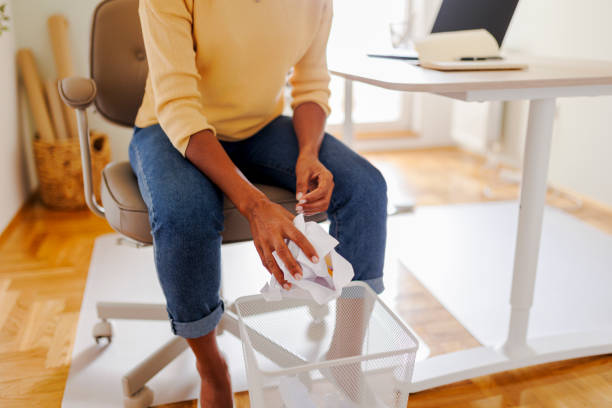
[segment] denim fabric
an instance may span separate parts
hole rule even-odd
[[[191,338],[203,336],[215,328],[223,314],[223,304],[219,296],[221,231],[223,227],[222,193],[210,180],[175,149],[159,125],[153,125],[146,128],[135,128],[130,147],[130,161],[149,212],[153,238],[156,269],[166,299],[173,332],[183,337]],[[366,282],[378,293],[383,291],[382,275],[386,237],[386,214],[387,208],[386,185],[381,173],[367,161],[327,133],[320,148],[319,159],[333,174],[335,186],[328,211],[330,234],[340,241],[336,251],[346,258],[354,267],[355,279]],[[236,142],[221,142],[231,159],[251,181],[279,186],[295,192],[295,165],[299,149],[291,117],[279,116],[251,138]]]

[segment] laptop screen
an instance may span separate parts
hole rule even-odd
[[[490,32],[501,46],[516,7],[519,0],[443,0],[442,4],[432,29],[432,33],[453,31],[484,28]]]

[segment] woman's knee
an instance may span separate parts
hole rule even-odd
[[[363,179],[366,180],[365,184],[366,188],[366,192],[369,196],[379,200],[384,200],[386,205],[387,195],[387,186],[386,181],[379,169],[378,169],[370,163],[366,161],[363,171],[364,172]]]
[[[340,203],[348,204],[375,212],[379,210],[386,213],[387,201],[387,184],[381,172],[364,158],[360,158],[359,162],[350,168],[350,174],[343,177],[334,176],[336,201]]]
[[[363,200],[366,200],[370,202],[369,208],[374,211],[379,210],[377,211],[386,215],[387,209],[387,184],[381,172],[374,166],[370,163],[364,160],[366,162],[362,168],[360,177],[363,189],[361,193],[363,196]]]

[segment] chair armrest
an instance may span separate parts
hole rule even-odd
[[[76,114],[78,126],[78,131],[82,168],[85,200],[87,205],[95,215],[105,218],[105,213],[104,208],[97,203],[94,193],[92,173],[92,162],[90,148],[90,138],[86,108],[92,103],[96,95],[96,86],[94,81],[88,78],[76,77],[71,77],[58,81],[58,90],[63,102],[76,110]]]
[[[95,98],[97,91],[95,83],[92,79],[80,77],[69,77],[58,81],[58,87],[59,93],[63,101],[69,106],[75,109],[86,109],[92,103]]]

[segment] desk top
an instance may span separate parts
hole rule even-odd
[[[612,61],[603,61],[522,56],[509,56],[508,60],[528,63],[529,68],[524,70],[443,72],[422,68],[407,61],[352,55],[331,55],[328,64],[331,73],[350,79],[390,89],[415,92],[445,93],[489,90],[539,88],[549,88],[602,85],[612,85]]]

